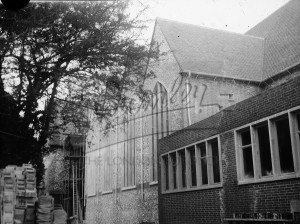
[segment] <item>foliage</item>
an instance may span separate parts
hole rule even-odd
[[[145,70],[149,58],[157,59],[159,54],[157,50],[149,50],[149,46],[140,39],[140,35],[145,23],[138,16],[133,18],[128,12],[130,1],[102,1],[101,2],[59,3],[31,3],[28,7],[17,12],[7,11],[0,8],[0,97],[7,97],[6,90],[13,98],[11,108],[18,124],[13,124],[12,132],[19,136],[19,139],[27,139],[23,141],[11,142],[25,162],[31,162],[39,165],[38,169],[42,170],[42,157],[48,153],[48,148],[44,146],[48,137],[56,131],[58,126],[71,122],[81,125],[87,110],[93,110],[97,113],[100,120],[110,117],[118,108],[129,109],[137,98],[144,100],[150,93],[143,88],[144,79],[153,77],[153,73]],[[62,116],[62,122],[52,122],[59,112]],[[1,159],[14,156],[7,153],[1,155]],[[40,107],[42,100],[47,100],[44,108]],[[6,146],[6,150],[10,152],[10,146]],[[0,133],[2,140],[4,134]],[[1,120],[6,120],[2,115]],[[4,161],[1,166],[6,165]],[[33,158],[32,154],[37,154]]]

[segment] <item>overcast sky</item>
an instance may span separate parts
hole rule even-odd
[[[289,1],[287,0],[136,0],[137,2],[141,2],[146,4],[150,4],[150,9],[147,15],[151,19],[155,20],[156,17],[160,17],[173,20],[219,29],[241,33],[244,33],[252,27],[268,16],[273,12]],[[149,33],[152,33],[153,29],[153,22],[149,29]]]

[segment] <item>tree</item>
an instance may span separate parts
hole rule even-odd
[[[24,158],[16,163],[31,162],[42,172],[43,171],[42,158],[49,150],[44,146],[48,137],[57,129],[56,125],[51,125],[56,115],[58,102],[68,102],[63,104],[71,107],[73,112],[81,108],[92,109],[99,115],[99,119],[108,119],[118,108],[129,109],[135,99],[148,98],[149,92],[142,87],[145,79],[153,77],[153,73],[145,70],[149,58],[157,59],[159,54],[156,48],[151,48],[140,40],[141,31],[144,27],[144,21],[140,20],[139,16],[133,17],[128,13],[130,1],[100,1],[102,2],[70,3],[31,3],[28,7],[17,12],[7,11],[2,8],[0,12],[0,97],[6,97],[5,91],[9,92],[13,99],[13,113],[17,118],[16,131],[20,141],[16,142],[17,151]],[[70,116],[65,116],[65,122],[76,121],[79,113],[74,113]],[[47,99],[46,107],[40,108],[40,101]],[[1,158],[9,157],[8,153]],[[70,114],[70,110],[63,114]],[[3,162],[1,166],[7,165]]]

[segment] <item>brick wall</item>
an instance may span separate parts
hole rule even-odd
[[[273,88],[268,88],[264,91],[252,97],[225,109],[225,110],[197,123],[188,127],[160,140],[159,145],[158,156],[163,153],[203,140],[213,135],[220,134],[223,181],[223,187],[219,188],[198,190],[186,192],[163,194],[161,192],[160,165],[159,168],[159,220],[161,224],[168,223],[225,223],[222,219],[232,217],[233,212],[290,212],[290,200],[295,199],[300,200],[300,182],[299,178],[290,179],[242,185],[238,185],[237,177],[234,136],[233,129],[300,105],[300,72],[293,74],[293,79],[286,79],[277,83],[273,84]]]
[[[157,200],[157,184],[145,190],[145,194],[149,195],[148,199],[140,200],[141,191],[137,188],[126,191],[121,191],[123,180],[123,169],[122,164],[118,163],[117,168],[113,167],[112,176],[113,181],[112,190],[117,190],[118,203],[111,204],[111,200],[116,200],[112,193],[98,196],[97,200],[100,205],[96,205],[100,220],[106,223],[113,223],[113,219],[126,220],[130,223],[138,223],[142,221],[150,221],[157,222],[158,218]],[[235,103],[259,93],[259,87],[245,82],[237,82],[233,80],[228,80],[191,76],[189,79],[192,89],[189,95],[191,124],[197,122],[219,112],[219,106],[204,106],[204,104],[217,104],[225,108]],[[188,113],[186,100],[185,77],[181,81],[180,68],[165,39],[159,27],[156,27],[154,33],[154,39],[160,43],[160,49],[164,54],[159,61],[150,61],[148,69],[155,73],[156,78],[151,80],[146,80],[145,87],[152,91],[155,85],[159,80],[166,89],[168,93],[169,103],[169,119],[170,133],[174,132],[188,126]],[[152,126],[151,107],[143,115],[143,161],[141,161],[141,143],[140,136],[141,132],[140,125],[141,121],[139,113],[137,114],[135,123],[136,141],[136,185],[143,183],[149,186],[151,179],[152,136]],[[101,125],[94,121],[93,128],[88,135],[88,145],[87,150],[88,154],[96,150],[100,151],[104,150],[108,147],[116,154],[116,145],[118,144],[118,156],[122,158],[124,143],[124,139],[122,125],[120,125],[118,132],[118,141],[117,143],[116,133],[112,130],[108,146],[107,136],[100,134]],[[93,220],[97,212],[91,212],[86,214],[89,220]],[[98,187],[97,191],[101,193],[101,170],[100,175]],[[228,93],[233,93],[233,101],[228,100]],[[118,205],[127,202],[133,205],[128,207]],[[93,203],[94,198],[87,198],[87,204]],[[87,180],[87,185],[94,184],[95,180]],[[107,204],[111,206],[100,206]],[[117,187],[114,181],[117,180]],[[90,205],[91,209],[96,209]],[[142,168],[141,164],[143,164],[143,173]]]

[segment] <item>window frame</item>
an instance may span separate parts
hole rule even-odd
[[[283,179],[287,179],[300,177],[300,127],[298,127],[297,119],[297,115],[300,115],[300,106],[295,107],[258,120],[234,129],[236,163],[237,167],[237,176],[239,185],[260,182],[274,181]],[[276,124],[277,120],[286,119],[287,117],[289,124],[290,136],[292,152],[294,167],[294,172],[288,172],[286,173],[281,170],[280,163],[280,158],[278,144]],[[271,155],[272,169],[272,175],[262,176],[261,171],[261,166],[259,146],[259,141],[257,132],[257,128],[267,124],[269,136],[270,151]],[[241,139],[240,132],[245,129],[250,127],[253,160],[254,174],[254,178],[245,178],[243,171],[244,164],[243,163],[243,157],[241,149]]]
[[[220,136],[216,135],[206,139],[196,142],[162,154],[160,156],[161,166],[161,190],[162,194],[174,193],[179,192],[198,190],[214,188],[222,187],[223,183],[222,161],[221,156],[221,151]],[[212,148],[209,143],[214,141],[215,139],[218,143],[219,168],[220,174],[220,182],[213,183],[213,167]],[[200,149],[195,146],[202,143],[205,143],[206,147],[206,154],[207,162],[208,184],[202,185],[200,154]],[[192,146],[195,151],[196,181],[197,185],[192,187],[191,159],[191,156],[189,150]],[[173,173],[171,167],[171,154],[176,153],[176,183],[177,187],[175,190],[172,183],[173,181]],[[182,176],[182,159],[180,153],[184,149],[185,159],[185,170],[186,174],[185,177],[186,185],[187,186],[183,187]],[[168,158],[168,175],[169,179],[166,181],[165,167],[165,162],[163,158]],[[166,188],[166,182],[168,180],[169,187],[168,191]]]
[[[124,135],[125,133],[124,139],[125,137],[124,144],[123,165],[123,182],[121,190],[123,191],[136,188],[136,182],[137,172],[136,165],[137,167],[136,148],[136,140],[135,125],[136,119],[134,114],[130,114],[129,116],[128,114],[128,121],[124,122]]]

